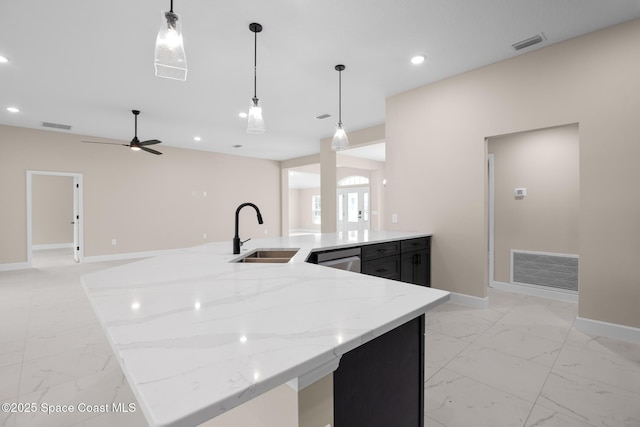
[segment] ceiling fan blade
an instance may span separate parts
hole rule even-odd
[[[161,155],[162,153],[153,149],[142,146],[139,147],[139,148],[144,151],[157,155]]]
[[[152,145],[161,143],[162,141],[155,139],[151,140],[150,140],[139,142],[139,145],[142,146]]]
[[[87,143],[99,144],[112,145],[116,145],[129,146],[129,144],[112,143],[108,142],[89,141],[84,141],[84,140],[80,142]]]

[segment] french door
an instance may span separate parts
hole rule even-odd
[[[337,190],[337,227],[339,232],[358,231],[369,230],[370,217],[369,206],[370,208],[369,187],[350,187],[348,188],[341,188]]]

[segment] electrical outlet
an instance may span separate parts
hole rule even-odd
[[[203,197],[206,197],[207,196],[207,192],[205,191],[203,191]]]
[[[393,215],[392,213],[392,223],[398,223],[398,216],[395,212]]]
[[[205,233],[203,233],[202,238],[205,239],[207,238],[207,234]]]
[[[116,239],[112,239],[111,243],[113,246],[117,245],[117,241]]]

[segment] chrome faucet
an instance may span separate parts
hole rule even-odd
[[[237,209],[235,215],[235,235],[233,239],[233,254],[240,254],[240,248],[242,244],[249,240],[241,241],[239,235],[239,214],[241,209],[246,206],[251,206],[256,210],[258,223],[263,224],[262,216],[259,209],[256,205],[252,203],[247,202],[241,204]]]

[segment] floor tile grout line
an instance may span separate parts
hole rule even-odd
[[[569,329],[557,354],[552,364],[542,385],[539,392],[536,397],[534,404],[531,409],[524,423],[525,427],[536,405],[538,405],[538,401],[541,396],[544,389],[549,379],[553,372],[559,357],[567,343],[568,338],[575,325],[575,318],[574,318]]]

